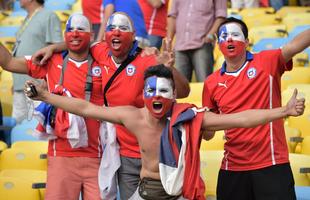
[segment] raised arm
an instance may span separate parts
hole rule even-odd
[[[302,51],[306,48],[310,46],[310,29],[309,29],[305,31],[304,31],[296,36],[296,37],[284,46],[283,46],[282,50],[282,54],[286,62],[288,62],[293,56]]]
[[[232,128],[248,128],[253,127],[264,124],[277,119],[284,118],[290,116],[298,116],[303,114],[305,106],[305,99],[296,99],[297,93],[296,88],[290,100],[286,106],[272,109],[256,109],[243,111],[238,113],[230,114],[215,114],[211,112],[206,112],[204,118],[202,126],[202,130],[213,130],[215,131],[220,130],[224,130]]]
[[[101,24],[98,35],[96,40],[100,42],[100,41],[104,41],[105,39],[105,35],[106,25],[109,18],[114,12],[114,6],[113,4],[109,4],[104,7],[104,17],[101,23]]]
[[[130,106],[114,107],[108,107],[98,106],[87,101],[83,99],[74,98],[72,97],[68,97],[57,95],[50,93],[46,90],[46,82],[40,85],[39,85],[32,81],[28,81],[25,85],[25,91],[24,89],[26,95],[34,100],[38,100],[46,102],[64,110],[71,113],[85,117],[93,118],[95,119],[107,121],[113,123],[121,124],[122,126],[124,120],[126,116],[133,116],[134,107]],[[37,95],[33,97],[33,93],[27,89],[27,85],[34,85],[37,91]]]
[[[27,63],[25,58],[23,57],[13,57],[9,51],[0,43],[0,65],[4,70],[17,73],[27,74],[28,72]]]

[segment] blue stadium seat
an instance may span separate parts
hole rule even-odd
[[[15,118],[3,116],[2,121],[3,119],[3,126],[7,127],[8,129],[4,131],[5,140],[6,144],[10,147],[11,143],[11,130],[15,127],[16,123],[16,122]]]
[[[310,28],[310,25],[301,25],[303,26],[298,26],[294,28],[290,33],[289,31],[288,37],[290,40],[294,38],[295,36],[304,31]]]
[[[0,37],[8,37],[15,36],[16,32],[17,32],[19,27],[17,26],[1,26],[0,29]]]
[[[266,39],[262,39],[255,44],[252,49],[254,53],[255,52],[259,52],[263,50],[277,49],[278,48],[286,44],[289,40],[288,38],[264,38]]]
[[[38,141],[39,139],[33,136],[33,134],[38,123],[39,122],[35,119],[33,119],[29,121],[28,120],[24,120],[21,124],[17,124],[12,130],[11,133],[11,144],[12,144],[17,141],[23,141],[27,140],[34,141]]]

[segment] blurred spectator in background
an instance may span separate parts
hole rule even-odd
[[[259,7],[259,0],[231,0],[231,7],[236,9],[249,8]]]
[[[209,75],[213,72],[214,57],[213,56],[213,47],[215,40],[215,34],[220,23],[223,22],[227,15],[227,0],[219,0],[215,1],[211,0],[199,0],[195,1],[181,0],[173,0],[171,10],[168,16],[168,26],[167,35],[168,49],[171,49],[172,41],[176,34],[175,51],[175,58],[176,68],[191,82],[192,72],[194,68],[197,81],[202,82]]]
[[[0,0],[0,11],[4,11],[11,10],[13,6],[14,0]]]
[[[162,43],[162,39],[166,36],[167,16],[167,12],[168,8],[169,0],[139,0],[139,3],[141,7],[144,17],[146,27],[150,44],[151,47],[155,47],[159,49],[161,48]]]
[[[115,12],[123,12],[127,14],[132,20],[134,25],[135,31],[136,39],[139,43],[139,47],[142,47],[149,46],[149,42],[147,38],[147,33],[144,20],[143,14],[137,0],[126,0],[126,4],[124,1],[120,0],[103,0],[104,14],[104,19],[101,25],[101,26],[97,40],[100,41],[105,39],[106,24],[110,16]]]
[[[94,38],[97,38],[102,20],[103,18],[103,11],[102,0],[92,0],[90,1],[82,0],[82,7],[83,15],[84,15],[91,21],[93,30],[95,35],[94,34]]]
[[[16,34],[16,41],[12,54],[17,57],[20,56],[31,55],[41,48],[51,43],[55,43],[63,41],[62,35],[61,24],[59,19],[56,14],[50,11],[44,9],[44,0],[20,0],[19,2],[21,7],[27,11],[27,15],[24,21]],[[33,101],[27,98],[23,92],[24,86],[25,81],[31,79],[29,76],[20,74],[13,73],[13,110],[12,115],[16,120],[17,123],[19,123],[26,118]]]

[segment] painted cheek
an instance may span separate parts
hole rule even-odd
[[[232,42],[225,42],[219,43],[219,47],[224,56],[229,57],[235,57],[241,55],[245,50],[246,45],[245,42],[236,40],[232,40]],[[233,50],[229,49],[228,48],[229,45],[233,45],[234,47],[234,49]]]
[[[70,50],[75,51],[77,52],[86,50],[90,43],[90,33],[86,32],[79,32],[75,31],[73,32],[69,32],[65,33],[65,38],[66,44]],[[76,39],[77,40],[79,40],[79,43],[77,44],[71,44],[70,40],[71,41]]]
[[[171,108],[173,104],[174,101],[171,99],[169,99],[161,97],[156,96],[156,97],[149,98],[145,98],[144,101],[145,104],[151,114],[156,118],[160,118],[164,117]],[[153,102],[155,98],[157,102],[158,101],[162,103],[162,108],[160,112],[156,112],[153,107]]]

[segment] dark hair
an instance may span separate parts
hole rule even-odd
[[[43,5],[45,1],[43,0],[36,0],[37,2],[38,3],[42,5]]]
[[[248,30],[247,26],[243,21],[233,17],[228,17],[230,18],[226,18],[225,21],[222,22],[219,26],[217,30],[217,34],[219,37],[218,33],[219,35],[219,30],[221,27],[222,26],[225,24],[230,23],[238,23],[241,27],[241,29],[244,35],[245,39],[249,38],[248,37]]]
[[[158,65],[152,66],[145,70],[144,75],[144,81],[148,78],[152,76],[160,77],[170,79],[172,83],[173,89],[175,88],[173,74],[171,70],[162,64]]]

